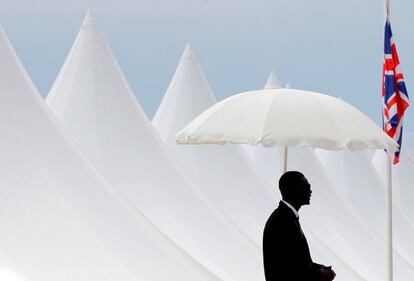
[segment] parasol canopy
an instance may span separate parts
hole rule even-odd
[[[398,144],[381,130],[376,124],[356,108],[340,99],[327,95],[314,92],[292,89],[265,89],[237,94],[221,101],[208,109],[201,114],[180,131],[175,137],[178,144],[217,144],[234,143],[255,145],[259,143],[266,147],[277,146],[291,147],[308,146],[330,150],[338,150],[348,146],[351,151],[365,148],[384,149],[394,151],[398,150]]]

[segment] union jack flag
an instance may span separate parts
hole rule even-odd
[[[405,110],[409,107],[409,99],[405,84],[403,75],[401,71],[400,64],[395,44],[393,40],[391,27],[389,19],[389,6],[387,5],[386,10],[387,12],[385,25],[384,48],[383,78],[382,83],[383,116],[383,130],[401,146],[403,128],[402,123]],[[398,164],[399,160],[400,151],[397,151],[394,156],[393,163]]]

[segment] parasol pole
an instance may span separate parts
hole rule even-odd
[[[387,151],[387,196],[386,200],[387,218],[387,256],[388,262],[387,260],[388,272],[388,281],[393,281],[393,214],[392,191],[392,156],[391,152]]]
[[[286,172],[287,172],[288,156],[288,148],[286,145],[284,148],[283,146],[283,150],[282,165],[282,174]]]

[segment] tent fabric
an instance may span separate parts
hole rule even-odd
[[[84,281],[97,280],[104,281],[123,280],[127,281],[148,280],[158,281],[165,280],[194,280],[217,281],[221,280],[202,266],[173,243],[120,195],[93,167],[79,152],[66,137],[58,122],[45,104],[27,74],[2,29],[0,27],[0,129],[2,133],[0,144],[0,280],[27,281]]]
[[[242,229],[252,237],[257,243],[261,245],[261,236],[265,221],[276,206],[279,198],[275,189],[275,181],[267,183],[259,177],[259,173],[255,173],[251,163],[238,145],[182,146],[176,144],[173,140],[174,131],[159,124],[169,124],[175,128],[182,127],[202,111],[214,104],[214,98],[202,106],[197,101],[208,99],[202,96],[207,92],[209,97],[213,96],[201,70],[193,51],[191,59],[186,55],[186,50],[173,77],[159,109],[153,122],[160,134],[192,177],[197,180],[197,185],[208,197],[217,206]],[[344,262],[341,256],[334,252],[328,247],[309,230],[307,236],[312,248],[312,252],[315,259],[321,262],[332,262],[338,272],[337,280],[374,280],[376,278],[366,279],[358,272],[360,265],[354,269]],[[169,112],[171,107],[175,108],[176,114]],[[198,105],[198,109],[190,106],[194,104]],[[185,115],[187,119],[181,117]]]
[[[273,72],[272,71],[269,75],[268,79],[264,87],[264,89],[277,89],[282,88],[282,87],[276,76],[277,75]]]
[[[347,203],[373,232],[376,235],[386,244],[386,210],[385,206],[386,198],[386,180],[381,180],[366,154],[358,152],[352,152],[345,150],[337,152],[319,151],[320,154],[325,154],[323,163],[326,171],[329,175],[334,186]],[[414,233],[413,225],[401,211],[399,205],[394,205],[393,212],[395,236],[394,249],[412,265],[414,265],[414,247],[412,240]]]
[[[215,98],[205,78],[201,68],[191,47],[187,45],[164,97],[153,119],[153,123],[159,134],[163,139],[190,176],[194,179],[199,189],[221,210],[256,243],[260,246],[262,231],[267,218],[275,206],[274,202],[269,200],[269,194],[263,194],[255,192],[255,187],[265,184],[253,172],[247,158],[238,146],[226,146],[222,147],[212,146],[195,147],[191,146],[178,146],[174,141],[174,134],[188,122],[201,112],[216,102]],[[258,208],[253,204],[262,202],[262,208]]]
[[[179,64],[164,96],[161,103],[154,116],[152,121],[162,139],[169,142],[174,139],[173,137],[182,127],[187,122],[216,102],[215,98],[196,58],[193,50],[189,43],[187,43]],[[197,91],[197,96],[191,95]],[[180,93],[180,95],[176,95],[172,93]]]
[[[392,166],[393,201],[395,206],[399,208],[402,212],[404,217],[409,221],[412,226],[414,223],[414,208],[412,203],[412,199],[414,195],[413,188],[412,188],[414,180],[414,153],[408,149],[408,147],[404,146],[406,137],[404,138],[400,156],[400,162],[396,165]],[[381,182],[385,182],[386,178],[386,154],[382,151],[376,151],[371,160],[371,162],[377,172]]]
[[[405,132],[404,135],[404,141],[403,146],[405,146],[412,151],[414,151],[414,133],[409,133]]]
[[[60,121],[67,132],[84,154],[103,175],[135,208],[141,212],[173,241],[201,264],[223,280],[264,280],[259,248],[208,201],[187,176],[168,151],[137,102],[93,16],[89,13],[84,23],[62,69],[47,98],[47,102]]]

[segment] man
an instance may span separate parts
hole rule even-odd
[[[302,173],[295,171],[289,171],[282,175],[279,181],[279,187],[282,197],[278,207],[270,216],[265,226],[263,238],[263,252],[266,281],[330,281],[334,279],[336,274],[330,267],[324,266],[313,262],[310,253],[308,245],[299,223],[299,217],[298,212],[301,206],[310,204],[311,191],[310,184]]]

